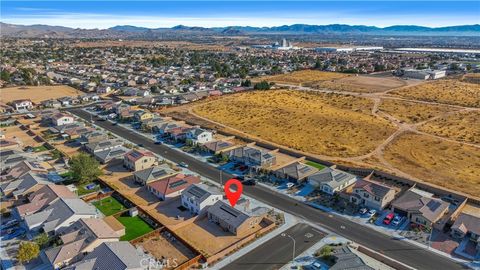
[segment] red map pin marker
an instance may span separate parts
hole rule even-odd
[[[241,195],[243,190],[243,186],[241,182],[239,180],[235,179],[230,179],[225,183],[224,190],[226,195],[232,207],[234,207]],[[235,185],[236,187],[236,191],[229,190],[231,185]]]

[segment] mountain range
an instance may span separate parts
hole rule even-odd
[[[233,35],[253,35],[262,34],[266,35],[270,34],[309,35],[334,34],[367,35],[402,36],[416,36],[420,35],[433,36],[480,36],[480,24],[464,25],[432,28],[414,25],[398,25],[381,28],[373,26],[336,24],[326,25],[315,25],[299,24],[269,27],[232,26],[211,28],[195,27],[180,25],[169,28],[150,28],[127,25],[122,25],[116,26],[106,29],[88,29],[72,28],[60,26],[40,25],[19,25],[0,23],[0,35],[6,37],[41,38],[131,38],[154,37],[163,33],[178,34]]]

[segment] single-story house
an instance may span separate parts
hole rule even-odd
[[[65,270],[95,269],[121,270],[144,270],[146,267],[144,262],[151,262],[155,260],[140,250],[137,250],[133,245],[126,241],[119,241],[117,242],[105,242],[101,244],[90,253],[88,254],[80,261],[62,269]]]
[[[129,149],[123,146],[119,146],[121,147],[110,148],[105,150],[99,151],[94,152],[94,156],[100,163],[104,164],[109,162],[113,160],[123,160],[125,154],[129,152]]]
[[[183,190],[194,184],[200,183],[200,178],[196,176],[191,175],[177,174],[177,175],[151,182],[147,183],[147,189],[153,194],[157,197],[162,200],[167,200],[167,199],[179,196]]]
[[[169,167],[168,164],[163,164],[161,165],[152,167],[137,171],[134,172],[133,175],[135,182],[145,185],[151,182],[169,177],[175,175],[177,172]]]
[[[307,178],[309,176],[319,171],[317,168],[308,165],[304,163],[300,162],[296,162],[292,163],[285,166],[274,171],[273,175],[278,178],[287,180],[288,181],[297,183],[301,182]]]
[[[60,238],[62,242],[62,245],[49,248],[43,251],[41,257],[45,262],[51,265],[54,269],[58,269],[64,266],[81,260],[87,253],[91,252],[102,243],[107,242],[118,242],[120,237],[103,219],[93,218],[83,218],[78,220],[69,226],[59,231]]]
[[[211,141],[204,144],[203,143],[203,147],[209,151],[210,153],[217,154],[221,153],[235,146],[235,144],[231,142],[227,141],[220,140],[218,141]]]
[[[308,181],[312,186],[316,187],[323,192],[332,195],[343,190],[357,181],[357,177],[356,176],[340,170],[336,169],[332,167],[327,167],[309,176],[308,177]]]
[[[46,174],[39,174],[32,172],[28,172],[20,177],[19,179],[3,183],[0,185],[0,189],[3,194],[3,196],[8,197],[12,197],[16,199],[20,199],[35,191],[36,191],[45,185],[50,184],[50,183]]]
[[[41,229],[48,234],[53,235],[61,229],[69,226],[76,221],[82,218],[97,218],[100,214],[94,206],[78,198],[69,199],[65,198],[60,198],[41,211],[31,215],[25,216],[24,221],[25,225],[28,230],[37,230]]]
[[[111,140],[93,142],[91,143],[85,144],[85,148],[88,152],[93,154],[93,153],[101,151],[110,150],[108,149],[118,148],[123,146],[123,141],[119,139],[109,139]]]
[[[432,198],[433,195],[415,188],[411,188],[398,198],[391,203],[391,210],[396,213],[407,216],[410,220],[412,222],[422,226],[431,227],[445,215],[448,213],[449,203],[437,198]]]
[[[249,214],[236,208],[232,207],[228,204],[222,201],[217,201],[206,210],[209,221],[214,223],[218,225],[226,231],[228,231],[237,236],[242,235],[246,235],[262,221],[263,217]]]
[[[459,239],[467,237],[476,244],[477,252],[480,252],[480,217],[465,213],[461,213],[456,219],[454,223],[451,228],[451,233],[452,237]]]
[[[13,213],[17,216],[21,218],[35,213],[42,210],[52,203],[60,198],[75,198],[78,196],[63,185],[48,184],[42,186],[36,191],[28,195],[28,203],[23,204],[18,206],[14,208]]]

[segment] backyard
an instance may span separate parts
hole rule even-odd
[[[112,197],[108,197],[101,200],[94,202],[93,203],[97,209],[98,209],[106,216],[108,216],[113,215],[126,209],[119,201]]]
[[[153,228],[139,217],[140,216],[136,216],[132,217],[128,216],[128,213],[126,213],[121,216],[117,218],[125,227],[125,235],[120,238],[121,241],[129,241],[152,231],[153,231]]]

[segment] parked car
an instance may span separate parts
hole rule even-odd
[[[372,218],[377,212],[375,209],[371,209],[366,213],[368,214],[366,214],[368,218]]]
[[[188,168],[188,164],[184,163],[186,162],[181,162],[180,161],[179,166],[186,168]]]
[[[14,231],[14,232],[7,235],[2,239],[4,240],[10,240],[16,237],[24,235],[26,233],[25,229],[21,228],[17,229],[19,230]]]
[[[360,214],[363,215],[367,213],[368,211],[368,209],[366,208],[361,208],[359,211]]]
[[[389,225],[392,221],[394,217],[394,213],[390,213],[388,214],[387,214],[383,221],[383,222],[385,225]]]
[[[3,224],[2,225],[0,229],[2,230],[7,229],[16,225],[20,222],[19,221],[15,219],[8,221]]]
[[[397,226],[402,223],[404,218],[399,215],[395,215],[395,216],[392,221],[392,225],[395,226]]]

